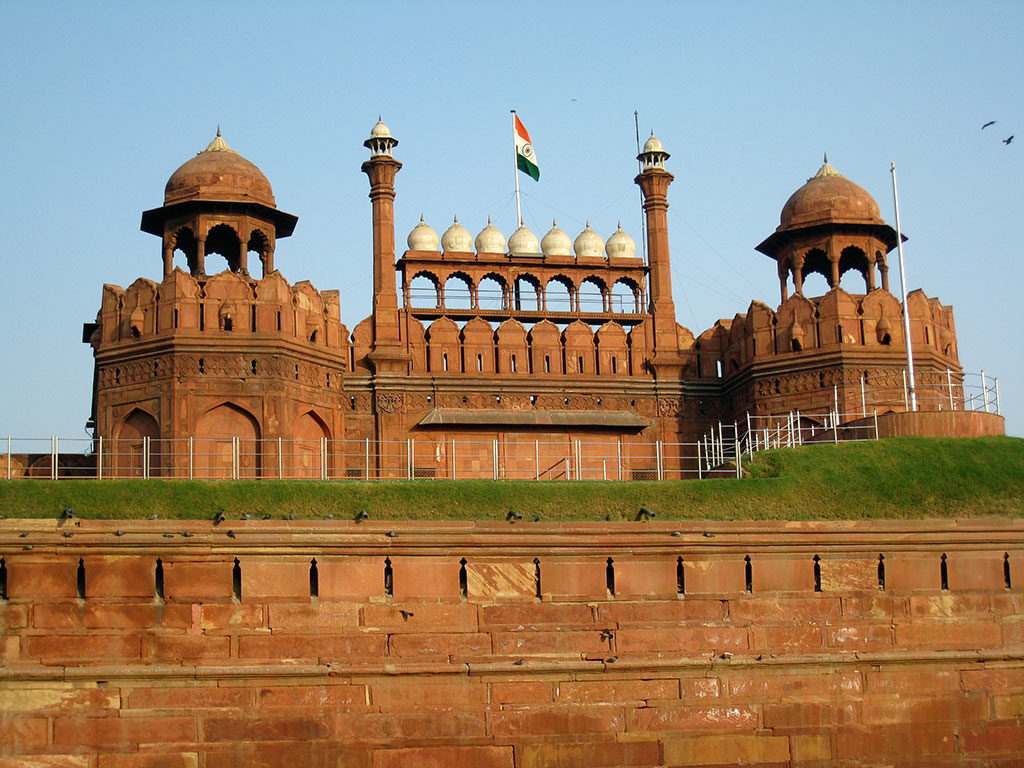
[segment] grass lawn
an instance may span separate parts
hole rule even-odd
[[[473,480],[443,481],[333,481],[44,480],[30,479],[0,481],[0,513],[9,518],[54,518],[68,505],[82,518],[145,518],[156,512],[161,518],[210,519],[221,509],[230,517],[270,514],[280,518],[293,510],[297,519],[351,517],[364,507],[374,519],[411,520],[501,520],[513,508],[529,520],[632,520],[642,505],[656,512],[659,519],[790,520],[1017,517],[1024,515],[1024,439],[1002,437],[972,439],[898,438],[872,442],[809,446],[765,452],[743,465],[750,475],[741,480],[725,479],[648,482],[544,482]]]

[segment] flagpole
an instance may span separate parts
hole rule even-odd
[[[513,131],[513,155],[514,161],[513,166],[514,172],[515,192],[517,216],[516,227],[522,226],[522,218],[520,196],[518,161],[518,156],[516,150],[515,140],[516,134],[515,122],[516,110],[510,110],[513,117],[512,123]]]
[[[911,342],[911,330],[906,286],[898,196],[895,163],[891,162],[891,170],[897,234],[897,245],[901,286],[901,293],[904,324],[904,331],[906,343],[907,367],[909,388],[910,410],[917,411],[917,400],[916,396],[914,367]]]
[[[640,191],[641,213],[641,241],[643,261],[647,264],[646,218],[643,211],[643,207],[644,199],[642,190]],[[639,128],[638,124],[638,110],[634,111],[637,156],[638,168],[638,172],[643,172],[642,163],[639,157],[640,153]]]

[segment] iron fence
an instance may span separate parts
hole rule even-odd
[[[235,436],[165,439],[147,436],[112,438],[6,438],[6,453],[0,456],[0,478],[157,478],[186,479],[373,480],[472,479],[559,481],[655,480],[742,476],[744,456],[749,460],[757,451],[822,442],[846,442],[878,439],[877,414],[909,409],[909,383],[904,376],[872,381],[861,376],[859,400],[847,387],[841,397],[838,386],[832,388],[832,408],[823,413],[747,414],[742,422],[720,423],[695,442],[642,442],[629,439],[596,437],[532,440],[506,435],[500,438],[415,436],[399,441],[338,439],[258,439]],[[955,410],[1000,413],[998,380],[986,375],[924,370],[915,377],[919,410]]]

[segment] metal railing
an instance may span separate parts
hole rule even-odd
[[[507,436],[501,439],[412,437],[398,441],[314,439],[294,440],[241,437],[196,437],[165,439],[147,436],[115,438],[6,438],[6,452],[0,455],[0,478],[91,478],[100,479],[127,478],[330,480],[367,480],[472,479],[556,481],[653,480],[743,476],[744,455],[749,460],[757,451],[815,443],[878,439],[878,414],[906,410],[909,394],[905,375],[872,381],[861,378],[859,399],[848,391],[841,398],[838,387],[832,387],[832,407],[825,413],[802,413],[798,410],[768,416],[747,414],[742,422],[720,423],[695,442],[643,442],[612,438],[525,440]],[[983,374],[963,374],[950,371],[919,371],[916,384],[919,411],[955,410],[1000,413],[998,380]]]

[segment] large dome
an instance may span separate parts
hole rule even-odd
[[[173,173],[165,187],[165,205],[194,200],[228,202],[253,202],[274,208],[276,204],[270,183],[258,167],[230,148],[218,130],[217,135],[205,150],[186,162]]]
[[[884,225],[877,203],[868,192],[839,173],[826,160],[818,172],[788,199],[781,212],[779,231],[804,228],[820,224],[841,223]]]

